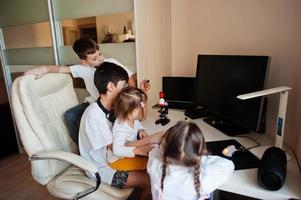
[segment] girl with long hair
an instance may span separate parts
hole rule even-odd
[[[167,130],[162,139],[159,148],[154,148],[149,154],[149,159],[147,169],[151,179],[152,191],[153,200],[181,200],[192,200],[209,198],[211,193],[226,181],[230,176],[234,170],[234,166],[233,162],[224,158],[217,156],[213,156],[207,155],[206,144],[202,133],[198,126],[191,122],[178,122],[177,124]]]

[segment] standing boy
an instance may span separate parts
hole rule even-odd
[[[94,73],[97,67],[101,65],[104,61],[114,63],[124,68],[130,78],[129,83],[132,86],[136,86],[135,74],[122,65],[116,60],[112,58],[106,60],[103,55],[99,49],[99,47],[95,41],[86,37],[84,37],[77,40],[73,45],[73,49],[80,59],[80,64],[76,65],[68,66],[46,66],[35,68],[24,73],[26,74],[33,74],[38,78],[42,76],[47,73],[71,73],[74,78],[78,77],[83,79],[87,90],[91,96],[85,98],[85,103],[79,105],[70,109],[66,112],[64,116],[65,120],[67,126],[71,137],[75,143],[78,143],[78,132],[80,119],[82,114],[89,104],[95,102],[99,95],[98,91],[93,82],[94,78]],[[142,89],[148,90],[150,86],[146,81],[142,81],[141,85]]]

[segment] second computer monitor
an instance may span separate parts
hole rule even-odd
[[[162,89],[165,94],[165,99],[168,103],[168,107],[170,108],[186,110],[190,108],[192,106],[194,99],[195,82],[195,78],[193,77],[178,77],[164,76],[162,79]]]

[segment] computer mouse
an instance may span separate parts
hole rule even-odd
[[[230,145],[228,146],[222,150],[222,154],[225,156],[229,157],[233,157],[232,156],[237,150],[235,146],[234,145]]]

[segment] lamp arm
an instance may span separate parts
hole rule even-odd
[[[244,100],[258,97],[265,96],[277,93],[285,92],[291,90],[291,88],[286,86],[283,86],[279,87],[263,90],[255,92],[239,95],[238,94],[237,98],[240,99]]]

